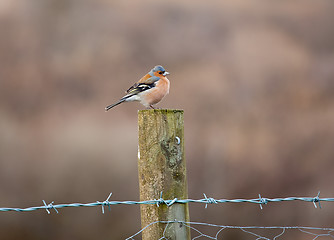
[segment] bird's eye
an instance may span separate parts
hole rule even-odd
[[[164,71],[160,71],[159,74],[164,74]]]

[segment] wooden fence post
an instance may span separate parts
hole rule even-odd
[[[163,200],[171,200],[175,198],[182,199],[187,199],[187,188],[186,167],[184,155],[184,125],[183,110],[175,110],[155,109],[153,110],[140,110],[138,113],[139,135],[138,160],[139,183],[140,191],[140,200],[143,201],[155,199],[159,199],[161,192]],[[141,205],[141,220],[142,228],[155,221],[184,221],[189,222],[189,215],[188,204],[176,203],[168,207],[166,204],[154,205]],[[190,229],[182,224],[176,223],[169,224],[157,223],[145,229],[142,234],[142,240],[160,239],[163,235],[166,239],[186,240],[190,239]]]

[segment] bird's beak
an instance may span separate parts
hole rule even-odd
[[[163,76],[169,75],[171,73],[167,72],[165,72],[164,71]]]

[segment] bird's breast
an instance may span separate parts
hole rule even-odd
[[[158,82],[157,80],[155,87],[146,91],[145,90],[145,94],[143,94],[143,102],[147,103],[148,105],[152,105],[157,103],[161,101],[169,92],[170,84],[169,80],[166,78],[161,78]]]

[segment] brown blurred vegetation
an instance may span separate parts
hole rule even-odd
[[[105,114],[104,107],[121,97],[124,91],[155,65],[161,64],[170,72],[171,88],[170,94],[158,107],[185,109],[186,154],[188,168],[189,198],[202,198],[202,193],[217,198],[255,198],[260,194],[265,197],[314,196],[321,189],[321,197],[334,197],[334,155],[334,4],[333,0],[277,1],[256,0],[252,1],[173,1],[43,0],[0,0],[0,207],[24,207],[42,205],[42,199],[59,203],[103,201],[111,190],[114,194],[111,200],[138,200],[137,162],[137,110],[143,107],[137,103],[124,104]],[[140,229],[139,206],[115,206],[103,216],[98,208],[60,209],[60,214],[47,215],[44,211],[25,213],[0,213],[0,239],[124,239]],[[201,205],[190,205],[191,220],[230,225],[291,225],[334,226],[333,204],[322,204],[323,209],[314,209],[313,204],[294,203],[270,204],[261,211],[257,205],[210,205],[207,210]],[[241,239],[244,235],[233,231],[228,239]]]

